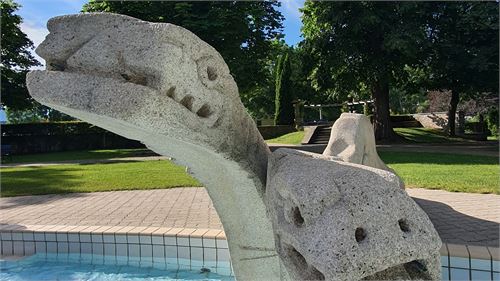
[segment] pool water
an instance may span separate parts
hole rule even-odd
[[[57,280],[66,281],[98,281],[117,280],[136,281],[185,280],[234,281],[234,277],[219,275],[207,269],[191,270],[182,268],[182,266],[164,264],[157,265],[152,264],[135,266],[128,264],[120,265],[119,263],[109,264],[96,264],[94,259],[87,259],[79,257],[73,258],[67,256],[63,259],[54,254],[42,255],[39,254],[23,258],[16,260],[0,260],[0,281],[21,281],[30,280],[37,281],[48,280],[53,281]]]

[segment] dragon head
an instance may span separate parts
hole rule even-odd
[[[123,15],[104,13],[92,13],[55,17],[48,22],[49,34],[35,51],[46,60],[46,71],[31,71],[26,79],[30,94],[39,102],[68,114],[130,138],[148,142],[148,135],[159,134],[170,142],[179,146],[188,143],[240,158],[244,155],[267,152],[267,148],[240,100],[237,87],[223,59],[217,51],[188,30],[168,23],[150,23]],[[267,156],[263,158],[261,166],[266,167]]]
[[[271,156],[268,168],[268,180],[266,190],[266,200],[274,230],[277,251],[294,280],[359,280],[365,278],[369,280],[436,280],[440,278],[439,252],[441,241],[430,220],[420,207],[400,188],[397,176],[389,172],[365,166],[335,160],[335,158],[287,149],[277,149]]]

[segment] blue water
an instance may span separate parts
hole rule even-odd
[[[74,259],[68,258],[63,259],[48,255],[36,255],[16,260],[0,260],[0,281],[23,281],[27,280],[40,281],[47,280],[54,281],[58,280],[63,281],[101,281],[122,280],[131,281],[190,280],[230,281],[234,281],[234,277],[219,275],[213,272],[201,272],[201,270],[189,270],[179,269],[180,266],[163,264],[159,266],[137,266],[113,264],[91,264],[95,261],[78,258]]]

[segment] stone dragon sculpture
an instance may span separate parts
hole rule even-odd
[[[27,77],[27,86],[33,98],[43,104],[128,138],[138,140],[157,153],[172,157],[176,163],[189,167],[189,172],[205,185],[224,226],[228,240],[234,271],[238,280],[287,280],[318,279],[341,280],[378,279],[439,279],[439,238],[427,216],[397,184],[397,177],[392,173],[364,166],[339,161],[344,155],[338,157],[281,150],[271,153],[240,100],[237,86],[220,54],[188,30],[171,24],[146,22],[126,16],[106,13],[92,13],[56,17],[48,21],[49,34],[36,51],[46,62],[46,70],[31,71]]]

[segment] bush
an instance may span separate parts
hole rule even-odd
[[[493,136],[498,136],[499,134],[499,112],[498,108],[493,108],[489,110],[487,114],[486,119],[487,126],[489,130]]]

